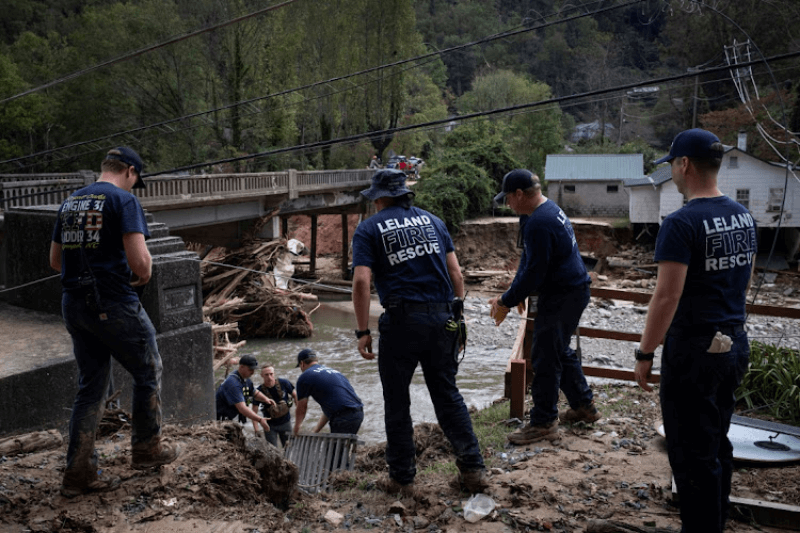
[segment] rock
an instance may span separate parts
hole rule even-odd
[[[329,510],[324,516],[323,519],[334,527],[338,527],[342,522],[345,517],[341,514],[333,510]]]
[[[414,529],[425,529],[430,525],[430,521],[424,517],[416,515],[412,518]]]
[[[405,506],[399,501],[396,501],[390,505],[389,509],[389,513],[396,514],[405,515],[407,510]]]

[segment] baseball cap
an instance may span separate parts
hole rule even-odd
[[[494,202],[498,204],[502,204],[506,195],[519,189],[524,190],[533,187],[535,183],[533,178],[534,174],[530,171],[526,169],[516,169],[507,173],[503,178],[501,188],[501,192],[494,197]]]
[[[717,136],[706,130],[696,128],[683,131],[677,134],[672,143],[669,154],[655,161],[656,165],[666,162],[678,157],[705,158],[718,158],[723,156],[721,142]],[[714,143],[719,143],[720,147],[713,147]]]
[[[406,175],[402,170],[394,169],[384,169],[377,171],[372,178],[371,188],[361,191],[361,194],[372,201],[382,197],[396,197],[407,194],[415,194],[411,190],[406,187]]]
[[[108,152],[105,159],[109,159],[118,160],[130,166],[133,166],[138,176],[137,182],[134,184],[133,188],[146,188],[141,175],[143,168],[143,163],[139,155],[130,147],[122,146],[113,149]]]
[[[297,367],[299,367],[301,363],[309,359],[316,359],[317,355],[315,351],[307,348],[302,350],[298,354],[297,358],[298,362]]]
[[[251,369],[254,369],[258,367],[258,362],[254,356],[250,354],[246,354],[241,356],[239,360],[239,364],[247,366]]]

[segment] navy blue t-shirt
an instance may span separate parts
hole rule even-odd
[[[721,196],[712,198],[698,198],[690,201],[682,208],[665,218],[658,233],[654,258],[656,262],[671,261],[688,265],[685,285],[672,324],[681,327],[703,324],[732,325],[745,323],[746,290],[757,251],[756,224],[748,210],[743,206],[727,197]]]
[[[290,404],[291,393],[294,391],[294,387],[289,380],[282,378],[278,378],[283,396],[278,398],[277,386],[268,388],[263,384],[258,386],[257,390],[261,392],[266,396],[277,402],[281,401],[285,401]],[[271,419],[268,423],[277,426],[290,422],[291,416],[290,412],[281,417]],[[258,407],[260,406],[263,416],[270,417],[266,404],[254,400],[254,406]]]
[[[85,290],[78,281],[81,276],[87,277],[90,269],[94,276],[101,296],[120,301],[138,301],[138,295],[130,284],[131,272],[124,249],[123,235],[127,233],[142,233],[147,239],[150,235],[143,210],[137,198],[132,194],[108,182],[96,182],[75,192],[61,205],[51,239],[62,246],[62,267],[61,278],[64,291]]]
[[[590,283],[590,278],[579,252],[576,238],[571,223],[563,211],[552,201],[548,199],[529,216],[520,216],[523,248],[517,273],[510,287],[503,295],[501,301],[507,307],[513,307],[523,301],[532,293],[538,293],[543,296]]]
[[[239,413],[235,406],[237,403],[244,402],[249,406],[252,402],[254,391],[254,387],[251,380],[242,378],[237,370],[230,374],[217,390],[215,396],[216,404],[217,418],[234,419]]]
[[[297,380],[297,396],[299,401],[311,396],[320,406],[327,419],[331,419],[332,415],[345,408],[355,408],[364,407],[362,402],[345,376],[339,372],[316,363],[303,372]]]
[[[454,251],[454,245],[444,223],[431,213],[413,206],[409,208],[390,206],[361,222],[355,232],[353,239],[353,266],[369,266],[374,276],[374,282],[382,305],[386,305],[388,298],[419,302],[451,302],[455,296],[446,264],[446,254]]]

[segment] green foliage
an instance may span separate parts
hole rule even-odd
[[[504,144],[509,145],[511,153],[525,168],[543,170],[547,154],[561,151],[563,132],[561,121],[561,112],[557,105],[544,108],[535,108],[516,116],[492,119],[507,129]],[[476,77],[471,90],[457,101],[458,108],[464,113],[477,112],[548,100],[552,95],[549,87],[544,83],[533,81],[523,75],[519,75],[507,70],[494,70]],[[482,168],[488,168],[481,163]]]
[[[737,401],[744,402],[748,409],[762,409],[779,420],[794,424],[800,423],[800,352],[754,341],[751,343],[750,366],[736,394]]]
[[[468,216],[470,200],[467,191],[467,183],[471,181],[469,177],[479,176],[478,180],[487,178],[479,168],[463,163],[456,166],[456,172],[466,172],[467,175],[451,175],[446,173],[445,169],[430,168],[414,188],[415,196],[415,205],[434,214],[443,220],[450,231],[455,230]]]

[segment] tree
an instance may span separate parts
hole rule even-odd
[[[549,106],[545,108],[533,108],[520,115],[492,119],[508,129],[506,138],[514,158],[518,159],[525,167],[543,169],[547,153],[561,152],[563,134],[561,119],[561,110],[556,106]],[[551,98],[550,88],[545,84],[507,70],[498,70],[484,73],[478,76],[473,84],[473,89],[460,98],[457,102],[458,109],[465,113],[485,111],[546,100]]]

